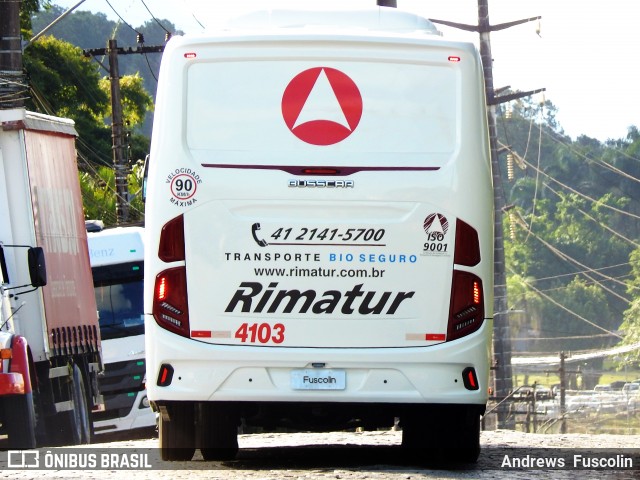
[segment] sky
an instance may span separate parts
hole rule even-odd
[[[640,31],[637,20],[640,16],[640,0],[488,0],[491,25],[540,16],[542,20],[491,33],[495,89],[507,86],[522,92],[546,87],[545,93],[533,97],[535,101],[550,100],[557,109],[556,118],[565,133],[573,138],[584,135],[601,140],[626,138],[629,125],[640,126]],[[219,27],[229,18],[252,10],[274,8],[335,8],[375,6],[375,0],[85,0],[77,9],[103,13],[110,19],[117,21],[113,8],[130,24],[135,27],[155,18],[169,20],[186,33],[203,33],[203,25],[208,29]],[[425,17],[477,25],[478,0],[397,0],[399,9],[419,14]],[[445,38],[470,41],[477,44],[478,35],[438,25]],[[81,0],[53,0],[65,9],[75,5]]]

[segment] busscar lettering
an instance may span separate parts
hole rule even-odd
[[[344,293],[337,290],[327,290],[320,295],[314,290],[301,291],[296,289],[286,290],[276,290],[278,282],[272,282],[265,288],[260,282],[242,282],[225,309],[227,313],[234,312],[238,307],[242,313],[297,313],[332,314],[337,311],[346,315],[357,313],[362,315],[379,314],[394,315],[404,301],[413,297],[416,291],[404,292],[384,292],[380,294],[375,291],[363,291],[364,284],[358,284]]]

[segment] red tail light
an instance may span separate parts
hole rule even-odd
[[[454,262],[456,264],[467,266],[476,266],[481,260],[478,233],[474,228],[457,218],[456,227],[455,249]]]
[[[157,275],[155,283],[153,309],[153,315],[158,325],[172,332],[182,336],[189,337],[190,330],[189,323],[186,275],[186,267],[178,267],[166,270]]]
[[[479,277],[471,273],[454,270],[453,277],[450,310],[447,337],[447,341],[455,340],[478,330],[484,321],[484,307],[482,283]]]
[[[165,262],[185,261],[184,221],[183,216],[181,215],[166,223],[162,228],[161,232],[158,253],[158,257]]]

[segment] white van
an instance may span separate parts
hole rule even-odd
[[[475,460],[479,452],[479,425],[487,400],[492,312],[493,201],[482,67],[473,44],[443,40],[429,20],[390,8],[347,12],[261,12],[236,21],[226,31],[171,39],[162,59],[149,165],[146,210],[145,308],[148,393],[153,407],[160,412],[160,444],[164,459],[190,459],[197,447],[206,459],[228,458],[237,453],[237,425],[326,429],[391,427],[399,417],[405,447],[426,450],[440,446],[459,460]]]

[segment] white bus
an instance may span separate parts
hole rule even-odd
[[[206,35],[175,37],[168,43],[162,60],[149,164],[146,211],[145,304],[148,396],[160,417],[160,444],[164,459],[190,459],[198,447],[206,459],[229,458],[237,453],[237,425],[323,429],[390,427],[399,418],[405,448],[428,452],[437,447],[461,460],[475,460],[479,452],[480,419],[487,402],[492,311],[492,189],[481,61],[473,44],[443,40],[429,20],[390,8],[347,12],[262,12],[239,19],[227,30]]]
[[[91,228],[87,235],[102,342],[102,349],[105,371],[99,379],[105,402],[105,411],[93,412],[93,425],[96,434],[156,426],[156,416],[150,407],[145,388],[145,375],[146,371],[143,307],[144,256],[143,237],[144,228],[139,225],[104,229]],[[90,225],[99,225],[93,221]]]

